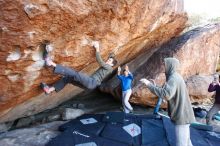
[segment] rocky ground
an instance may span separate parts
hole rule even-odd
[[[108,111],[121,111],[121,106],[120,101],[114,99],[111,95],[99,93],[98,91],[95,92],[87,93],[87,95],[81,95],[74,99],[62,104],[54,109],[48,110],[33,116],[22,118],[15,121],[0,125],[1,134],[0,135],[0,145],[3,146],[42,146],[46,144],[49,140],[59,134],[58,127],[66,122],[70,119],[74,118],[81,115],[85,113],[104,113]],[[139,114],[145,114],[154,112],[152,108],[147,108],[139,106],[133,105],[135,110],[134,113]]]
[[[46,144],[49,140],[59,134],[58,127],[71,119],[81,115],[85,113],[104,113],[108,111],[121,111],[121,105],[120,101],[114,99],[111,95],[99,93],[98,91],[94,92],[85,94],[85,93],[72,100],[65,103],[53,109],[45,111],[36,115],[24,118],[22,118],[10,123],[3,124],[0,126],[1,130],[0,139],[0,145],[3,146],[42,146]],[[149,114],[153,112],[153,108],[148,107],[144,107],[136,105],[133,105],[135,114]],[[214,128],[216,131],[220,131],[220,122],[215,121],[215,124]],[[202,123],[206,120],[197,118],[197,121]],[[165,110],[161,109],[159,113],[167,114]],[[208,109],[211,106],[205,105],[203,107]]]

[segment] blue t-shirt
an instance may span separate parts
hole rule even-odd
[[[118,79],[121,81],[121,85],[122,91],[127,91],[125,90],[131,89],[132,79],[133,81],[133,76],[130,72],[127,77],[123,75],[117,75]]]

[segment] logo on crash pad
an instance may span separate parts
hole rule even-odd
[[[128,125],[123,127],[123,129],[133,137],[138,136],[140,133],[141,135],[141,128],[137,125],[133,123]]]
[[[87,118],[89,119],[81,119],[80,122],[84,124],[84,125],[89,124],[97,123],[98,121],[96,119],[92,118]]]

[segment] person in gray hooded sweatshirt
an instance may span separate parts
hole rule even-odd
[[[168,114],[170,117],[175,126],[176,142],[176,146],[192,146],[192,144],[190,138],[190,132],[189,128],[190,124],[191,123],[195,122],[195,118],[191,104],[185,82],[184,81],[181,75],[176,71],[178,66],[179,66],[179,62],[180,61],[175,58],[164,58],[165,66],[166,81],[163,87],[159,87],[155,85],[148,80],[144,78],[140,80],[141,82],[145,84],[150,91],[159,97],[161,97],[167,100],[168,102]]]

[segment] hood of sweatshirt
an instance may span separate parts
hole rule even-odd
[[[168,79],[170,75],[171,75],[176,72],[180,64],[178,59],[174,58],[166,58],[164,59],[165,65],[165,70],[166,78]]]

